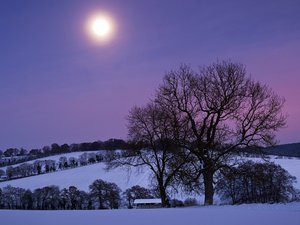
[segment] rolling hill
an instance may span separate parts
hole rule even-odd
[[[2,182],[0,182],[0,188],[10,185],[17,187],[34,190],[35,189],[51,185],[55,185],[63,188],[71,186],[76,186],[79,190],[89,191],[89,186],[94,180],[99,179],[116,183],[123,191],[135,185],[141,185],[139,186],[149,187],[150,183],[149,177],[151,173],[147,168],[133,169],[129,172],[121,168],[114,169],[110,171],[106,171],[104,161],[99,163],[91,164],[86,166],[78,167],[39,175]],[[280,165],[288,171],[292,175],[296,177],[298,181],[295,185],[296,188],[300,189],[300,159],[296,158],[286,158],[282,157],[278,158],[273,156],[270,160]],[[75,155],[71,153],[57,156],[52,156],[51,159],[57,159],[62,156],[70,157]],[[181,194],[179,194],[174,197],[183,199]],[[246,158],[253,160],[262,160],[258,158]],[[198,201],[202,202],[202,197],[200,197]],[[80,155],[82,153],[76,153],[76,155]]]
[[[146,187],[149,185],[148,178],[150,174],[148,170],[144,170],[139,173],[139,171],[134,169],[130,177],[127,171],[119,168],[111,171],[105,171],[105,163],[96,163],[90,165],[64,170],[62,170],[50,173],[18,179],[12,180],[10,181],[0,182],[0,186],[1,188],[5,186],[10,185],[17,187],[34,190],[34,189],[52,185],[60,186],[58,187],[62,188],[72,186],[76,186],[79,190],[89,191],[89,186],[93,181],[97,179],[101,179],[107,181],[116,183],[122,190],[124,190],[134,185],[138,185]]]

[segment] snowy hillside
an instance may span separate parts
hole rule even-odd
[[[178,225],[186,224],[193,225],[203,224],[216,225],[222,224],[239,225],[280,225],[284,224],[295,225],[299,225],[300,215],[300,203],[291,203],[287,204],[259,204],[215,206],[181,208],[128,210],[130,209],[110,210],[66,210],[62,211],[50,210],[45,210],[41,211],[37,210],[0,210],[0,223],[12,225],[25,225],[23,224],[38,225],[67,224],[78,225],[87,224],[91,225],[98,224],[113,225],[117,224],[128,225],[163,225],[167,224]],[[0,188],[9,185],[33,190],[42,187],[52,185],[56,185],[62,188],[73,185],[82,190],[88,191],[91,183],[97,179],[101,179],[116,183],[123,191],[128,188],[134,185],[138,185],[146,187],[149,185],[149,179],[150,171],[146,169],[139,171],[132,171],[130,178],[126,170],[120,169],[116,169],[109,171],[105,171],[105,163],[101,162],[81,167],[59,171],[51,173],[3,182],[0,182]],[[280,159],[273,157],[271,160],[285,168],[287,170],[300,181],[300,160],[295,158],[291,159],[286,158]],[[197,200],[203,201],[202,196],[197,196]],[[255,161],[260,161],[261,159],[255,158],[251,159]],[[296,188],[300,188],[300,183],[296,183]],[[180,196],[173,196],[179,199]]]
[[[85,153],[90,153],[105,152],[105,150],[98,150],[96,151],[83,151],[67,153],[54,155],[46,157],[44,157],[28,161],[25,162],[28,163],[33,163],[37,160],[43,161],[46,160],[56,160],[54,161],[58,162],[59,158],[65,156],[63,157],[69,158],[73,157],[77,158],[81,155]],[[20,165],[23,163],[20,163],[12,165],[12,167],[15,167]],[[5,167],[0,167],[0,169],[5,170],[6,170],[7,166],[3,166]]]
[[[34,189],[52,185],[56,185],[62,188],[71,186],[75,186],[81,190],[88,191],[88,187],[94,180],[99,179],[115,183],[123,190],[134,185],[138,185],[147,187],[149,175],[149,171],[145,170],[141,173],[137,173],[138,171],[136,170],[132,172],[132,176],[128,177],[127,171],[120,169],[115,169],[111,171],[105,171],[105,163],[97,163],[91,165],[65,170],[55,172],[36,176],[13,180],[5,182],[0,182],[0,188],[5,186],[10,185],[17,187],[34,190]]]
[[[16,187],[20,187],[33,190],[39,188],[46,186],[52,185],[56,185],[61,188],[68,187],[73,185],[82,190],[87,191],[90,184],[96,179],[100,179],[116,183],[123,191],[128,188],[134,185],[138,185],[146,187],[151,183],[148,180],[150,173],[151,172],[144,168],[140,174],[137,169],[133,169],[130,177],[128,172],[120,168],[109,171],[105,171],[105,163],[95,163],[97,164],[86,165],[88,166],[79,167],[71,169],[63,170],[51,173],[19,179],[4,182],[0,182],[0,188],[3,188],[4,186],[11,185]],[[289,173],[297,178],[298,182],[295,186],[296,188],[300,189],[300,160],[296,158],[288,159],[289,158],[277,159],[274,156],[271,160],[285,168]],[[70,157],[72,156],[77,157],[84,152],[78,152],[61,155],[53,156],[48,158],[58,160],[62,156]]]
[[[59,211],[36,211],[0,210],[0,215],[1,221],[8,222],[5,224],[14,225],[41,225],[64,224],[81,225],[85,224],[92,225],[100,224],[111,225],[164,225],[168,224],[177,225],[181,225],[185,224],[192,225],[197,225],[201,224],[208,225],[269,225],[298,225],[300,220],[300,203],[291,203],[287,204],[258,204],[231,206],[215,206],[205,207],[183,208],[155,209],[149,209],[131,210],[127,209],[98,211],[100,210],[79,211],[75,210]]]

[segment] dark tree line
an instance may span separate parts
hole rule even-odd
[[[134,207],[133,203],[135,199],[149,199],[158,197],[156,190],[143,187],[136,185],[122,192],[120,188],[114,183],[98,179],[93,182],[89,187],[89,192],[82,191],[73,186],[66,188],[60,189],[56,186],[47,186],[42,188],[38,188],[33,191],[32,190],[9,186],[0,189],[0,209],[13,209],[36,210],[74,210],[117,209],[121,207],[130,209]],[[198,204],[195,198],[187,198],[184,202],[177,199],[169,199],[170,207],[174,207],[193,206]]]
[[[146,166],[152,171],[153,177],[159,188],[162,199],[163,205],[167,205],[165,194],[167,189],[172,187],[176,183],[192,190],[201,190],[199,180],[203,181],[203,189],[206,205],[213,204],[213,198],[215,191],[216,174],[223,168],[234,166],[235,159],[245,148],[254,149],[276,143],[275,134],[286,123],[286,116],[282,114],[284,99],[273,92],[268,86],[255,81],[248,76],[244,65],[228,61],[225,61],[202,67],[198,73],[186,65],[182,65],[179,69],[168,72],[164,77],[162,83],[156,91],[155,97],[144,107],[135,107],[129,112],[128,121],[129,140],[137,147],[127,151],[127,157],[112,160],[107,167],[128,166]]]
[[[48,186],[36,189],[33,191],[15,187],[7,186],[0,190],[0,209],[21,209],[44,210],[59,210],[75,209],[79,210],[84,209],[116,209],[120,207],[121,201],[121,189],[116,184],[100,180],[95,180],[90,186],[90,192],[87,192],[79,190],[74,186],[70,186],[69,188],[64,188],[60,190],[58,186]],[[101,203],[99,203],[99,199],[101,199]]]

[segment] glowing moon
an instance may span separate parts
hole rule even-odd
[[[108,21],[109,20],[107,20],[103,18],[99,18],[94,21],[93,20],[92,28],[93,32],[97,35],[100,36],[104,36],[108,35],[109,31],[110,33],[111,27]]]
[[[112,19],[106,15],[102,14],[98,14],[93,16],[88,20],[87,29],[88,27],[88,32],[92,38],[96,41],[100,43],[106,41],[108,41],[112,36],[114,32],[114,24]]]

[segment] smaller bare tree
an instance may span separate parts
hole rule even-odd
[[[126,151],[125,157],[114,158],[114,159],[108,162],[108,168],[120,167],[126,167],[129,169],[132,167],[145,167],[152,172],[152,179],[159,192],[163,207],[168,206],[168,188],[171,188],[174,183],[175,176],[187,161],[189,155],[173,144],[173,138],[176,129],[169,116],[154,103],[152,102],[144,107],[135,107],[129,112],[128,123],[129,136],[131,143],[137,147]]]

